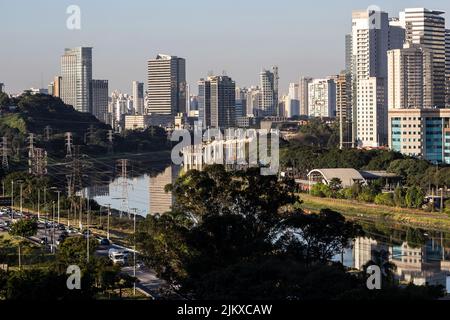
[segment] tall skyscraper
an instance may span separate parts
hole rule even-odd
[[[289,86],[289,91],[288,95],[285,99],[285,116],[287,117],[291,117],[300,115],[300,103],[299,99],[300,93],[300,87],[299,83],[290,83]]]
[[[92,94],[92,114],[100,121],[106,123],[108,122],[108,102],[109,98],[108,85],[108,80],[92,80],[92,86],[91,90]]]
[[[199,120],[202,124],[202,128],[207,128],[211,126],[211,90],[210,81],[202,78],[198,82],[198,104],[199,116]]]
[[[446,46],[446,107],[450,109],[450,31],[448,28],[446,31],[446,36],[445,40]]]
[[[136,114],[143,115],[144,113],[144,83],[138,81],[134,81],[133,80],[132,85],[133,106]]]
[[[235,83],[229,76],[213,76],[208,78],[210,85],[210,97],[211,119],[211,127],[227,129],[225,128],[235,127]]]
[[[299,101],[300,107],[299,105],[300,111],[300,115],[303,116],[307,116],[309,115],[308,108],[308,91],[309,83],[312,82],[313,78],[309,77],[302,77],[300,78],[299,87]]]
[[[399,49],[403,48],[403,46],[405,42],[406,33],[403,25],[399,18],[389,18],[389,38],[388,49],[390,50]]]
[[[309,84],[308,95],[308,115],[311,117],[336,117],[336,85],[334,79],[315,79]]]
[[[185,59],[174,56],[159,54],[156,58],[148,61],[148,82],[147,86],[148,96],[148,112],[152,114],[169,115],[174,116],[179,113],[186,113],[186,82]]]
[[[258,87],[254,87],[248,88],[246,95],[246,98],[247,116],[253,116],[257,114],[259,109],[261,108],[261,91]]]
[[[414,109],[429,108],[433,107],[432,59],[432,55],[430,51],[417,44],[406,43],[404,48],[388,51],[388,104],[389,109],[395,109],[410,108]]]
[[[425,48],[430,50],[433,56],[433,106],[440,107],[445,107],[445,23],[444,12],[422,8],[407,8],[405,11],[400,13],[400,20],[406,30],[406,41],[416,44],[420,44]]]
[[[352,136],[352,126],[351,101],[351,94],[349,94],[350,78],[345,70],[335,77],[336,89],[336,116],[339,122],[340,142],[340,148],[346,148],[351,147],[353,143]]]
[[[278,107],[278,82],[279,78],[278,73],[278,67],[274,66],[271,71],[269,70],[262,70],[260,74],[261,100],[261,112],[263,116],[276,116]]]
[[[359,147],[377,147],[385,145],[387,141],[387,129],[386,125],[387,121],[387,92],[386,88],[387,78],[387,53],[389,46],[389,23],[387,13],[374,10],[365,10],[352,12],[352,67],[351,82],[353,95],[352,99],[353,139]]]
[[[92,107],[91,102],[92,61],[92,47],[78,47],[71,49],[65,49],[65,53],[61,58],[61,74],[62,78],[61,85],[61,98],[66,104],[71,105],[78,111],[83,112],[91,112]]]

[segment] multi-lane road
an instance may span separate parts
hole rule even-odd
[[[45,245],[50,251],[54,252],[57,248],[64,236],[69,237],[83,235],[78,229],[54,222],[41,219],[38,222],[38,230],[36,235],[27,239],[39,245]],[[160,297],[161,288],[165,286],[165,282],[157,277],[155,272],[147,268],[139,262],[136,266],[136,277],[139,281],[136,287],[149,297],[156,299]],[[15,220],[31,218],[33,215],[21,214],[14,210],[14,221],[12,218],[12,213],[10,208],[0,209],[0,232],[8,232]],[[99,245],[95,253],[98,256],[107,256],[110,249],[124,250],[133,253],[131,249],[110,243],[107,245]],[[132,276],[134,275],[134,266],[124,266],[121,271]],[[94,233],[90,233],[89,237],[90,241],[99,241],[103,239]]]

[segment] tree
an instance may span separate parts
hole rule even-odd
[[[405,197],[405,203],[408,208],[420,208],[423,204],[425,199],[425,195],[423,191],[418,187],[414,186],[409,188],[408,187]]]
[[[36,219],[22,219],[17,221],[12,225],[10,230],[9,233],[13,236],[24,238],[30,237],[35,235],[37,232],[38,227]],[[19,241],[18,246],[19,268],[21,268],[21,241]]]

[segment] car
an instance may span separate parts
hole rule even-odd
[[[100,240],[100,245],[103,246],[109,246],[111,244],[110,240],[109,240],[105,238],[104,238]]]

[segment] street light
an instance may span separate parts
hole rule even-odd
[[[134,215],[133,222],[133,232],[134,236],[133,247],[133,258],[134,262],[133,273],[134,279],[133,294],[135,297],[136,293],[136,219],[137,209],[135,208],[133,208]]]
[[[110,240],[110,222],[111,208],[111,204],[104,204],[106,205],[108,209],[107,214],[107,239]]]
[[[54,190],[57,194],[57,223],[60,224],[60,193],[62,192],[55,187],[52,187],[51,190]]]

